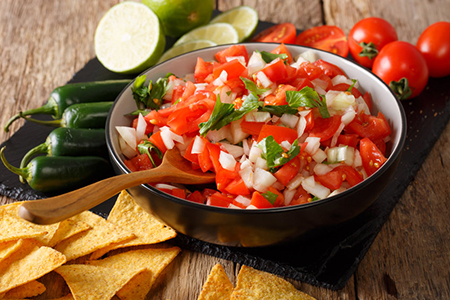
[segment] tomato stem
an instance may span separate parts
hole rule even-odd
[[[374,43],[372,42],[367,43],[363,42],[362,41],[359,45],[362,47],[362,51],[359,54],[360,57],[367,57],[370,59],[374,59],[376,55],[377,56],[379,51],[377,49]]]
[[[406,77],[402,78],[398,81],[390,81],[389,86],[394,92],[400,100],[405,100],[409,98],[412,94],[412,91],[409,85],[408,80]]]

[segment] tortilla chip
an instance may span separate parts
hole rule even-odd
[[[57,230],[50,241],[48,245],[51,247],[53,247],[60,242],[70,237],[79,233],[87,230],[91,228],[87,223],[80,221],[76,220],[77,216],[61,221]]]
[[[90,259],[94,260],[102,256],[106,253],[114,249],[132,246],[153,244],[162,242],[175,237],[176,233],[173,229],[165,225],[159,221],[153,216],[144,211],[134,200],[130,194],[124,189],[120,194],[108,217],[108,221],[109,221],[118,226],[135,234],[136,238],[123,243],[116,243],[97,251],[93,253]]]
[[[236,286],[231,296],[231,300],[246,299],[266,299],[268,300],[272,299],[276,300],[280,299],[301,300],[314,300],[316,299],[298,290],[289,282],[275,275],[265,272],[256,270],[250,267],[243,265],[238,275]]]
[[[65,265],[58,268],[56,270],[64,279],[69,287],[74,298],[77,299],[101,300],[110,299],[134,276],[143,270],[135,268],[122,270],[100,266],[79,264],[75,264],[71,265]]]
[[[23,240],[23,245],[7,258],[0,263],[0,293],[2,293],[41,277],[46,274],[55,269],[66,262],[65,256],[59,252],[51,248],[44,246],[40,247],[39,242],[31,239]]]
[[[10,290],[5,294],[5,298],[9,299],[30,298],[41,294],[45,292],[46,288],[43,284],[35,280],[33,280]]]
[[[114,255],[101,260],[96,260],[87,262],[88,264],[93,265],[123,270],[129,269],[134,270],[144,267],[145,271],[136,275],[124,286],[116,293],[121,300],[134,300],[145,299],[152,285],[161,272],[163,271],[178,254],[180,252],[180,248],[176,247],[170,248],[154,248],[133,250]]]
[[[39,232],[42,231],[47,232],[41,236],[28,236],[31,238],[35,238],[41,242],[44,246],[49,246],[49,242],[55,233],[59,225],[58,223],[47,225],[40,225],[29,222],[23,219],[18,215],[18,211],[22,203],[20,202],[15,202],[10,204],[4,205],[0,207],[0,215],[2,212],[11,216],[16,219],[20,223],[26,224],[27,227],[32,228]],[[26,236],[21,238],[27,238]]]
[[[25,221],[21,221],[11,215],[7,213],[3,212],[4,213],[0,213],[0,242],[6,242],[16,240],[23,238],[32,238],[41,237],[47,234],[47,231],[37,228],[29,223]]]
[[[92,253],[97,250],[110,245],[110,244],[129,240],[135,237],[135,235],[118,227],[99,216],[89,211],[86,211],[79,214],[77,218],[91,227],[91,229],[81,232],[66,239],[57,244],[54,248],[66,256],[68,261]]]
[[[71,295],[73,294],[68,294],[68,295],[55,299],[50,299],[53,300],[74,300],[73,296]]]
[[[202,290],[197,300],[229,300],[233,291],[233,285],[229,279],[222,265],[216,264],[211,270],[210,274],[209,274],[207,279],[203,286]]]
[[[23,243],[23,240],[21,239],[17,240],[16,240],[0,243],[0,262],[8,257],[18,249],[20,248]],[[0,298],[1,300],[1,296]]]

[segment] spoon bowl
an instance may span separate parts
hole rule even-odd
[[[214,182],[215,178],[215,173],[204,173],[199,170],[193,170],[187,161],[182,157],[177,149],[167,150],[160,166],[152,169],[114,176],[68,193],[45,199],[27,201],[22,204],[19,210],[19,216],[31,222],[42,225],[55,223],[64,220],[81,212],[90,209],[103,202],[125,189],[142,184],[158,182],[168,182],[184,184],[204,184]]]

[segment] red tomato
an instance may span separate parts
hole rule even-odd
[[[196,82],[201,83],[205,82],[205,80],[213,71],[213,66],[214,66],[212,62],[205,62],[202,58],[198,57],[194,72],[194,77],[196,81]]]
[[[292,200],[289,205],[295,205],[304,204],[310,202],[312,197],[311,196],[308,192],[306,192],[301,185],[297,188],[295,195],[294,193],[294,195]]]
[[[286,91],[294,91],[297,89],[296,88],[290,85],[286,84],[283,84],[279,85],[275,93],[275,95],[269,95],[264,98],[264,105],[286,105],[288,104],[286,100]]]
[[[277,43],[294,44],[296,36],[296,29],[293,23],[283,23],[281,24],[275,25],[263,31],[255,36],[251,41],[256,42],[272,42]]]
[[[378,170],[384,163],[387,159],[385,157],[372,141],[368,138],[365,138],[360,141],[360,153],[364,169],[369,176]]]
[[[275,172],[274,175],[280,183],[282,183],[285,187],[289,182],[299,171],[301,165],[300,162],[300,158],[297,156],[291,160],[287,163],[283,165],[280,169]]]
[[[420,94],[427,84],[429,74],[427,65],[424,58],[414,45],[403,41],[396,41],[390,43],[382,48],[375,60],[372,69],[373,72],[378,76],[387,84],[388,84],[401,100],[413,98]]]
[[[337,141],[338,145],[340,144],[347,145],[351,147],[356,148],[359,141],[359,136],[356,134],[340,134]]]
[[[363,114],[362,116],[363,120],[361,121],[357,118],[356,118],[346,126],[350,131],[355,133],[359,135],[359,136],[363,138],[367,137],[374,141],[375,140],[384,138],[388,136],[391,132],[390,126],[384,117],[377,117],[369,115]]]
[[[284,63],[284,61],[279,58],[277,58],[271,62],[264,67],[261,71],[262,72],[273,82],[283,82],[287,79],[288,75],[286,66]]]
[[[394,27],[384,19],[375,17],[370,17],[361,20],[354,25],[349,34],[348,39],[349,50],[353,58],[360,64],[368,68],[372,67],[375,58],[381,49],[390,42],[397,41],[398,39],[397,33]]]
[[[325,61],[321,59],[320,59],[316,61],[312,64],[320,68],[323,72],[323,74],[328,76],[331,78],[333,78],[338,75],[342,75],[347,77],[345,73],[342,70],[342,69],[335,65]]]
[[[343,180],[348,182],[351,186],[353,186],[363,181],[363,177],[362,174],[352,167],[347,165],[341,165],[335,168],[336,169],[341,170],[343,175]]]
[[[204,204],[206,200],[206,198],[197,190],[194,191],[194,192],[188,195],[187,195],[186,199],[190,201],[197,202],[195,203],[200,203]]]
[[[249,57],[248,58],[248,53],[245,46],[243,45],[232,45],[232,46],[216,53],[215,57],[219,63],[226,63],[227,61],[227,57],[235,57],[240,56],[244,57],[246,63],[248,63]]]
[[[323,175],[319,175],[315,174],[314,177],[315,180],[324,186],[332,190],[338,189],[342,185],[343,179],[343,171],[340,169],[336,168]]]
[[[283,43],[277,47],[273,50],[272,49],[271,53],[278,54],[286,54],[287,56],[287,61],[289,64],[293,62],[293,57],[291,53]]]
[[[270,208],[274,207],[266,198],[259,193],[260,192],[255,191],[252,195],[251,202],[250,204],[258,208]]]
[[[158,131],[150,136],[149,141],[153,143],[162,153],[164,153],[168,150],[167,149],[161,137],[161,131]]]
[[[225,189],[225,191],[231,194],[238,195],[249,195],[250,193],[249,189],[248,189],[243,180],[241,177],[238,177],[229,183]]]
[[[443,22],[438,22],[431,25],[423,31],[418,40],[417,47],[426,60],[429,71],[430,77],[442,77],[450,75],[450,22]]]
[[[326,25],[311,28],[300,33],[297,37],[295,43],[299,45],[312,47],[334,53],[344,57],[348,55],[349,50],[346,36],[342,29],[336,26]]]
[[[262,128],[265,124],[264,122],[248,122],[243,119],[241,123],[241,127],[242,131],[251,135],[259,135],[260,132]]]
[[[274,125],[263,125],[259,134],[258,138],[258,142],[265,138],[265,137],[272,136],[277,143],[280,144],[284,141],[287,141],[292,144],[297,138],[298,136],[297,131],[293,129],[286,127]]]
[[[232,203],[234,199],[231,197],[226,196],[219,192],[217,192],[208,197],[210,198],[208,199],[209,205],[222,207],[227,207]]]
[[[328,118],[323,118],[319,116],[319,117],[314,120],[314,126],[310,132],[310,136],[315,137],[319,137],[321,142],[325,141],[329,139],[335,134],[339,127],[341,122],[341,117],[337,115],[335,115]]]
[[[218,78],[222,72],[222,71],[226,71],[227,73],[227,80],[229,80],[235,78],[239,78],[239,76],[243,76],[243,73],[247,71],[247,68],[240,62],[236,59],[233,59],[232,61],[226,62],[222,64],[218,64],[214,66],[213,73],[215,78]]]

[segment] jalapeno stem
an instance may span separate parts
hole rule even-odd
[[[43,143],[33,148],[27,152],[24,156],[21,161],[20,168],[23,169],[24,169],[30,160],[32,156],[33,156],[40,153],[48,153],[48,145],[47,143]],[[19,176],[19,178],[20,182],[25,183],[23,176]]]
[[[25,120],[40,124],[45,125],[53,126],[56,127],[60,127],[61,125],[61,119],[51,120],[47,121],[35,119],[26,116],[21,113],[20,112],[20,117],[25,119]]]
[[[6,147],[2,147],[0,150],[0,157],[3,163],[7,169],[23,178],[26,178],[28,181],[30,174],[28,168],[18,168],[11,165],[6,159],[4,153],[4,151]]]
[[[40,107],[23,111],[20,112],[15,115],[9,119],[4,127],[5,132],[9,132],[9,128],[13,122],[20,118],[24,118],[26,116],[38,114],[49,114],[53,116],[55,119],[57,116],[58,110],[57,105],[55,101],[52,97],[50,97],[47,103]]]

